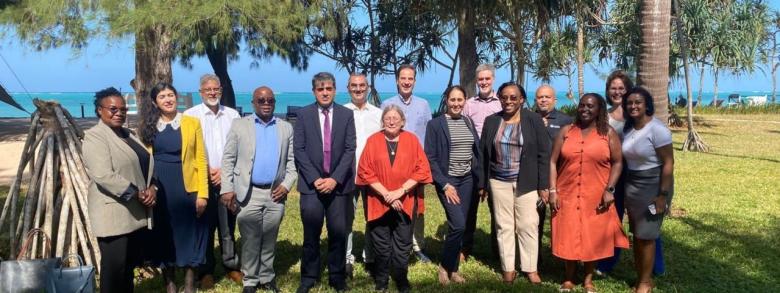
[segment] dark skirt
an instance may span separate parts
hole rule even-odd
[[[650,213],[649,206],[654,203],[655,199],[660,194],[661,166],[651,169],[638,171],[630,170],[626,170],[625,176],[625,207],[628,213],[632,233],[636,238],[646,240],[654,240],[660,236],[660,230],[663,219],[666,213],[653,215]],[[673,194],[673,187],[667,198],[667,207],[671,206],[671,202]]]
[[[154,208],[154,226],[150,243],[151,254],[153,263],[163,266],[190,267],[195,267],[205,262],[205,252],[208,247],[208,220],[205,213],[200,218],[196,217],[195,194],[186,192],[183,180],[182,165],[180,157],[181,152],[181,130],[174,130],[169,126],[155,137],[154,154],[155,159],[154,172],[158,187],[157,196],[157,203]]]

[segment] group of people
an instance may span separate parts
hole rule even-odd
[[[479,202],[487,201],[490,212],[492,245],[500,260],[503,282],[512,283],[516,277],[516,262],[531,284],[542,282],[537,269],[547,205],[551,212],[552,254],[566,262],[561,292],[574,290],[577,261],[584,262],[584,290],[594,293],[593,276],[595,272],[609,273],[616,262],[616,253],[630,245],[622,227],[623,209],[627,210],[634,241],[634,255],[638,277],[635,292],[651,292],[653,271],[663,268],[659,234],[662,220],[671,202],[673,183],[672,133],[654,115],[652,96],[643,88],[634,86],[624,72],[614,72],[606,82],[607,99],[593,92],[581,96],[574,119],[556,110],[555,90],[546,84],[535,91],[535,109],[526,106],[528,97],[523,86],[508,81],[494,91],[495,68],[487,63],[476,68],[478,95],[468,98],[466,89],[455,84],[443,93],[444,112],[434,118],[427,101],[413,94],[417,70],[411,65],[401,65],[396,73],[397,94],[376,107],[367,102],[369,87],[365,74],[351,73],[346,85],[352,101],[344,105],[335,104],[336,78],[325,71],[311,78],[315,102],[297,110],[295,125],[274,116],[276,98],[272,89],[263,85],[252,92],[253,115],[242,117],[233,109],[220,105],[221,89],[219,77],[209,74],[202,76],[199,89],[204,102],[179,114],[176,89],[171,84],[157,83],[142,106],[137,132],[124,127],[128,109],[120,92],[111,87],[95,93],[95,106],[100,122],[86,132],[83,147],[85,165],[92,180],[88,196],[90,215],[102,254],[100,285],[102,292],[132,292],[134,268],[143,262],[162,267],[167,292],[177,292],[175,270],[184,269],[184,292],[213,287],[215,229],[220,243],[221,261],[228,278],[243,285],[243,293],[261,289],[279,293],[274,270],[275,249],[288,194],[297,180],[303,236],[299,292],[308,292],[319,282],[321,271],[320,238],[324,224],[327,229],[327,256],[328,285],[339,292],[348,291],[347,280],[352,276],[355,260],[352,228],[358,201],[363,201],[366,238],[362,258],[378,292],[387,291],[391,277],[399,292],[409,292],[412,286],[407,277],[410,258],[431,262],[424,249],[424,186],[432,183],[446,215],[448,228],[436,275],[442,285],[467,282],[458,265],[472,254]],[[240,254],[234,240],[236,223],[241,237]]]

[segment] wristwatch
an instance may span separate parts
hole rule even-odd
[[[660,190],[660,195],[664,196],[668,196],[669,195],[669,191],[663,190],[661,192]]]
[[[616,193],[615,192],[615,187],[613,186],[608,186],[606,189],[606,191],[612,194]]]

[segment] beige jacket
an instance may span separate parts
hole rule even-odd
[[[129,233],[146,226],[152,214],[140,202],[137,197],[137,193],[130,195],[129,200],[125,200],[121,197],[128,194],[131,184],[141,190],[146,188],[152,177],[154,160],[150,153],[149,172],[148,177],[144,179],[137,155],[129,145],[115,134],[109,126],[100,121],[97,125],[86,131],[82,146],[83,157],[90,180],[88,195],[88,203],[89,215],[95,237],[102,237],[115,236]],[[129,129],[122,129],[131,133],[129,137],[142,146],[144,145]]]

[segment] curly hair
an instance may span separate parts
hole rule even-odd
[[[442,108],[442,114],[448,112],[449,108],[447,105],[447,101],[449,96],[452,91],[457,90],[461,92],[464,96],[467,99],[465,90],[459,85],[452,85],[446,89],[442,95],[442,105],[441,110]]]
[[[95,109],[94,109],[96,116],[96,117],[100,118],[100,115],[98,109],[101,105],[103,99],[114,96],[122,98],[124,102],[124,99],[120,91],[113,87],[110,87],[103,89],[96,92],[94,97],[95,97],[94,103]]]
[[[512,81],[511,81],[501,84],[496,93],[500,100],[500,93],[506,88],[512,86],[514,86],[518,88],[523,100],[523,101],[520,106],[520,109],[525,108],[526,104],[528,101],[527,95],[525,89],[520,85]]]
[[[637,86],[628,91],[623,95],[621,107],[623,108],[623,114],[625,121],[623,132],[626,133],[632,129],[635,122],[630,116],[627,107],[627,100],[629,96],[633,94],[637,94],[643,97],[645,103],[646,109],[645,114],[649,116],[653,116],[655,112],[653,97],[648,90],[641,86]]]
[[[161,115],[161,112],[156,104],[156,98],[159,93],[164,90],[171,90],[178,97],[177,90],[169,83],[162,82],[156,84],[150,91],[149,99],[147,102],[141,103],[140,112],[140,119],[139,132],[141,141],[148,146],[153,145],[157,132],[157,123]]]
[[[611,106],[613,106],[611,99],[609,99],[609,87],[613,80],[618,79],[622,81],[624,86],[627,91],[631,90],[634,86],[634,85],[630,78],[624,71],[620,70],[616,70],[609,75],[606,81],[605,92],[605,97],[607,97],[606,102]]]
[[[607,115],[606,104],[605,98],[600,95],[596,93],[585,93],[579,100],[580,105],[586,98],[591,97],[595,99],[598,105],[598,111],[594,121],[596,126],[597,131],[599,135],[606,136],[608,133],[609,127]],[[578,110],[575,117],[575,124],[581,128],[585,128],[581,120],[581,116],[579,110]]]

